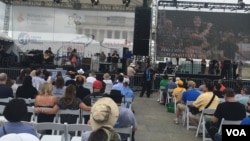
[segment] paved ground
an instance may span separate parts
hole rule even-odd
[[[159,93],[154,93],[150,98],[146,98],[145,94],[143,98],[140,98],[138,92],[134,95],[136,95],[135,102],[135,115],[137,119],[139,126],[139,127],[135,135],[135,140],[138,141],[191,141],[200,141],[203,139],[201,138],[196,138],[195,135],[195,130],[192,129],[189,131],[184,127],[180,124],[178,125],[174,124],[173,120],[176,116],[172,113],[168,113],[166,107],[156,102],[157,97]]]

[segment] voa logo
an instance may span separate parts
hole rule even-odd
[[[27,45],[30,41],[30,38],[28,33],[20,33],[18,36],[18,42],[23,45]]]
[[[244,129],[226,129],[227,136],[246,136],[246,133]]]

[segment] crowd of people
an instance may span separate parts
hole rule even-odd
[[[115,133],[113,128],[123,128],[133,126],[133,141],[134,139],[134,134],[138,126],[134,113],[133,104],[133,102],[127,102],[123,100],[129,98],[134,99],[134,92],[129,86],[131,81],[129,76],[125,73],[117,74],[115,78],[112,79],[109,73],[105,73],[102,79],[97,78],[93,71],[86,75],[82,69],[75,71],[68,71],[64,76],[59,70],[55,76],[52,76],[50,72],[41,69],[32,70],[28,68],[21,70],[20,74],[15,81],[10,79],[5,73],[0,73],[0,98],[7,98],[11,97],[13,99],[5,106],[4,116],[8,121],[8,123],[0,129],[0,137],[6,134],[15,133],[17,134],[22,133],[34,134],[32,135],[37,136],[35,130],[31,127],[25,125],[20,121],[30,121],[30,117],[27,116],[27,106],[23,98],[27,99],[29,98],[35,100],[34,105],[37,116],[37,122],[53,122],[55,116],[58,111],[66,109],[75,110],[79,109],[90,112],[92,114],[84,116],[84,124],[88,124],[92,127],[93,131],[89,132],[82,132],[82,141],[94,141],[101,136],[103,136],[103,138],[110,137],[116,141],[123,141],[127,140],[128,135]],[[71,124],[77,122],[77,117],[73,115],[69,115],[61,115],[61,123],[66,123]],[[111,92],[107,93],[105,89],[108,84],[112,84]],[[89,83],[92,85],[91,90],[84,87],[84,83]],[[46,130],[43,134],[51,134],[51,131]],[[132,63],[130,67],[134,66]],[[21,109],[17,111],[16,109]]]
[[[195,82],[191,79],[182,80],[178,77],[174,78],[164,75],[160,83],[161,88],[160,90],[161,92],[158,101],[159,102],[164,105],[167,101],[168,98],[170,98],[170,102],[176,101],[176,107],[175,111],[176,117],[174,120],[174,124],[179,124],[183,115],[182,113],[188,108],[189,110],[188,116],[190,121],[193,126],[198,127],[201,116],[202,111],[205,109],[215,109],[214,115],[209,116],[205,116],[207,136],[211,137],[213,141],[221,141],[221,134],[218,132],[222,119],[235,121],[242,120],[242,124],[250,124],[250,118],[245,115],[249,112],[250,106],[250,97],[249,99],[250,91],[250,87],[242,85],[235,87],[235,90],[226,86],[222,80],[220,80],[215,84],[210,83],[209,81],[203,80],[200,86],[197,86]],[[189,104],[187,107],[187,102]]]

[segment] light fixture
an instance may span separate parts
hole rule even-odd
[[[91,0],[92,6],[97,5],[99,4],[99,0]]]
[[[128,7],[130,3],[130,0],[123,0],[123,5],[124,3],[125,7]]]

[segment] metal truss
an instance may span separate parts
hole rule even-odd
[[[103,4],[96,5],[94,6],[90,3],[81,3],[78,1],[73,1],[56,3],[53,1],[32,1],[12,0],[6,1],[8,0],[0,0],[7,4],[8,3],[14,6],[30,6],[45,7],[62,8],[68,9],[83,10],[101,11],[117,11],[130,12],[134,12],[136,7],[136,5],[131,5],[127,7],[124,5]]]
[[[250,11],[250,6],[249,4],[241,3],[217,3],[201,2],[193,2],[177,1],[171,1],[159,0],[158,3],[158,8],[173,7],[177,7],[177,8],[181,7],[186,8],[196,8],[200,9],[201,8],[218,9],[227,9],[234,10],[243,9],[248,11],[249,9]]]

